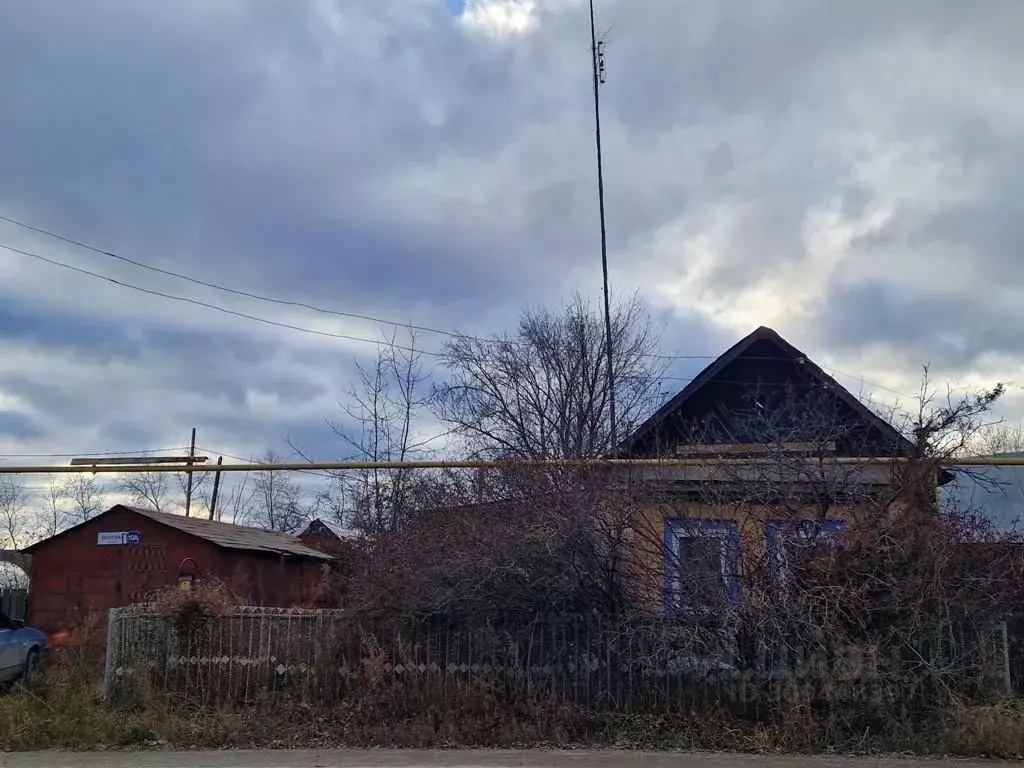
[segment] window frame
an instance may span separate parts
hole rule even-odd
[[[733,520],[709,518],[666,518],[664,534],[664,583],[663,608],[666,616],[679,616],[699,614],[701,610],[693,606],[680,605],[680,584],[685,565],[680,559],[679,548],[679,538],[714,538],[720,541],[720,568],[723,586],[730,604],[734,606],[739,603],[739,574],[740,546],[739,523]]]
[[[788,583],[789,571],[788,564],[785,558],[785,541],[790,535],[794,528],[810,525],[816,528],[815,537],[827,536],[829,540],[838,542],[846,528],[843,520],[829,519],[821,520],[810,518],[799,518],[797,519],[777,520],[769,521],[765,527],[767,557],[774,577],[785,587]],[[798,533],[798,537],[807,540],[810,536]]]

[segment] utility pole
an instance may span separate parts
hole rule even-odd
[[[597,39],[595,20],[594,0],[590,0],[589,4],[592,47],[592,65],[596,146],[601,245],[601,255],[607,364],[607,382],[609,402],[610,426],[610,441],[612,452],[618,446],[617,434],[614,363],[612,328],[610,305],[604,191],[600,112],[600,88],[605,82],[604,42]]]
[[[214,521],[221,477],[222,472],[218,469],[215,473],[209,512],[209,519]],[[223,463],[223,456],[219,456],[216,463],[219,468]]]
[[[185,516],[189,518],[193,485],[193,474],[192,469],[195,457],[196,429],[194,426],[191,432],[191,440],[186,472],[187,476],[185,508]]]

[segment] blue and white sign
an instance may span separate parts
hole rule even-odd
[[[141,540],[141,533],[134,531],[118,531],[114,532],[98,532],[97,537],[97,544],[101,546],[113,546],[138,545]]]

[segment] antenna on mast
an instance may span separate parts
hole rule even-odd
[[[613,343],[610,307],[604,189],[600,113],[600,87],[606,82],[605,43],[597,37],[595,21],[594,0],[590,0],[589,4],[592,47],[592,64],[596,147],[601,244],[601,262],[602,266],[608,396],[609,400],[610,430],[610,447],[613,452],[618,448],[616,412]]]

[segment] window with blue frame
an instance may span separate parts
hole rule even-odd
[[[665,612],[669,615],[690,615],[711,612],[718,608],[737,603],[739,598],[739,528],[736,522],[727,520],[674,518],[665,520]]]
[[[805,520],[772,521],[766,527],[767,549],[769,563],[775,575],[780,581],[785,582],[792,576],[792,571],[815,557],[834,549],[839,543],[843,529],[843,522],[836,520]]]

